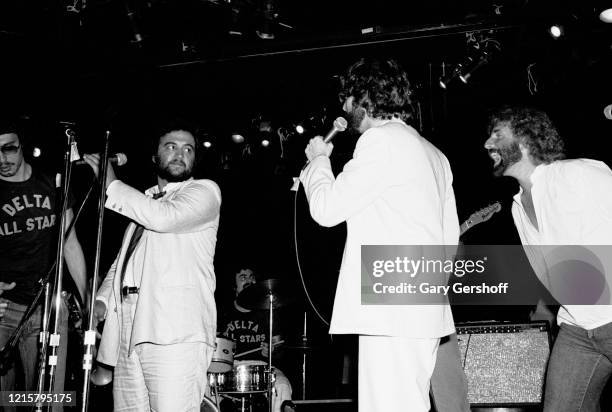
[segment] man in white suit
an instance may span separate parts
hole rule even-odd
[[[216,326],[216,310],[214,298],[215,278],[213,263],[221,199],[218,186],[210,180],[194,180],[192,176],[197,147],[194,135],[185,125],[171,122],[158,133],[159,139],[153,160],[156,166],[158,184],[142,193],[117,179],[110,164],[108,170],[106,207],[133,220],[126,231],[121,249],[96,297],[96,315],[107,319],[97,360],[115,367],[113,393],[115,411],[198,411],[206,390],[206,374],[214,349]],[[99,159],[96,155],[86,155],[85,159],[97,172]]]
[[[309,163],[301,175],[313,219],[323,226],[332,226],[347,222],[347,237],[335,299],[330,333],[359,334],[359,411],[428,411],[430,406],[429,395],[430,383],[440,338],[455,332],[449,305],[361,305],[361,273],[360,250],[362,245],[458,245],[459,227],[449,162],[441,152],[404,122],[412,118],[409,82],[406,75],[394,61],[361,61],[352,66],[342,80],[341,98],[351,126],[361,133],[352,158],[337,177],[333,176],[329,157],[334,146],[318,137],[313,138],[305,150]]]

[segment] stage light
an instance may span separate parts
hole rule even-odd
[[[606,119],[611,120],[612,120],[612,104],[608,104],[604,109],[604,115]]]
[[[33,150],[32,155],[35,159],[36,158],[40,157],[42,152],[40,148],[38,147],[34,147]]]
[[[200,132],[199,135],[199,141],[203,148],[206,149],[210,149],[216,146],[217,146],[216,136],[213,134],[206,132]]]
[[[261,146],[262,147],[264,148],[268,148],[272,143],[272,139],[274,138],[274,134],[270,131],[266,130],[264,130],[257,133],[257,140]]]
[[[230,136],[232,137],[232,141],[237,144],[243,143],[245,140],[244,136],[242,134],[238,133],[234,133]]]
[[[299,124],[295,126],[296,132],[299,134],[303,134],[305,130],[303,126]]]
[[[466,65],[459,76],[459,78],[462,82],[466,84],[476,70],[488,63],[491,59],[491,55],[489,51],[483,50],[479,58],[475,60],[472,60],[471,64]]]
[[[551,25],[549,29],[549,33],[550,33],[552,37],[556,39],[559,38],[563,35],[564,31],[562,26],[558,25]]]
[[[602,22],[607,23],[612,23],[612,7],[609,7],[602,10],[599,15],[599,18]]]
[[[447,89],[448,85],[452,80],[461,75],[462,69],[462,65],[458,64],[450,73],[444,76],[439,79],[439,84],[442,89]]]

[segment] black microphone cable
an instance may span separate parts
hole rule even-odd
[[[299,275],[300,279],[305,295],[310,306],[317,316],[325,325],[329,327],[330,323],[323,317],[312,300],[308,291],[304,278],[302,270],[299,256],[299,252],[297,236],[297,199],[299,191],[299,181],[298,179],[297,187],[295,191],[294,200],[293,228],[294,236],[294,242],[296,261]]]
[[[295,184],[294,209],[293,222],[294,242],[296,261],[300,279],[305,295],[310,306],[318,317],[326,326],[330,327],[330,322],[323,317],[312,300],[308,291],[304,278],[299,257],[299,252],[297,236],[297,200],[299,189],[299,177]],[[342,117],[337,117],[333,123],[333,127],[324,138],[324,142],[329,143],[337,133],[345,131],[348,125],[347,121]],[[311,161],[307,161],[302,170],[303,171]]]

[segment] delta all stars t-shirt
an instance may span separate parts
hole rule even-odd
[[[46,274],[55,256],[57,240],[57,228],[59,224],[56,207],[57,197],[54,179],[33,169],[30,178],[23,182],[8,182],[0,179],[0,281],[9,283],[15,281],[16,285],[14,289],[5,291],[2,297],[21,304],[30,304],[38,289],[37,281]]]

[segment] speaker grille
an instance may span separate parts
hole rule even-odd
[[[468,399],[471,405],[539,404],[542,400],[545,371],[550,351],[549,325],[545,322],[511,324],[503,323],[456,324],[462,363],[468,382]]]

